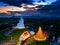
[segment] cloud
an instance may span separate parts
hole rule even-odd
[[[33,2],[34,5],[50,5],[52,3],[44,2],[40,1],[42,2]]]
[[[0,13],[3,13],[10,14],[10,12],[8,12],[1,8],[6,6],[10,5],[6,3],[0,1]]]
[[[11,6],[0,6],[0,13],[4,13],[9,14],[12,12],[18,12],[25,11],[27,10],[21,7]]]

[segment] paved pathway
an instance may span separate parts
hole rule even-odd
[[[10,36],[11,33],[17,29],[12,29],[10,30],[9,31],[4,33],[5,36]]]

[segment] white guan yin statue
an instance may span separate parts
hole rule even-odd
[[[24,24],[24,20],[22,16],[18,23],[16,27],[14,28],[20,29],[24,29],[25,28]]]

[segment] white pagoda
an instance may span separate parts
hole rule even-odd
[[[16,27],[14,28],[19,29],[24,29],[25,28],[24,24],[24,20],[22,16],[18,23]]]

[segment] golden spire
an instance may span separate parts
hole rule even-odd
[[[35,40],[41,41],[45,41],[47,37],[46,36],[43,32],[41,27],[40,26],[38,31],[34,37]]]

